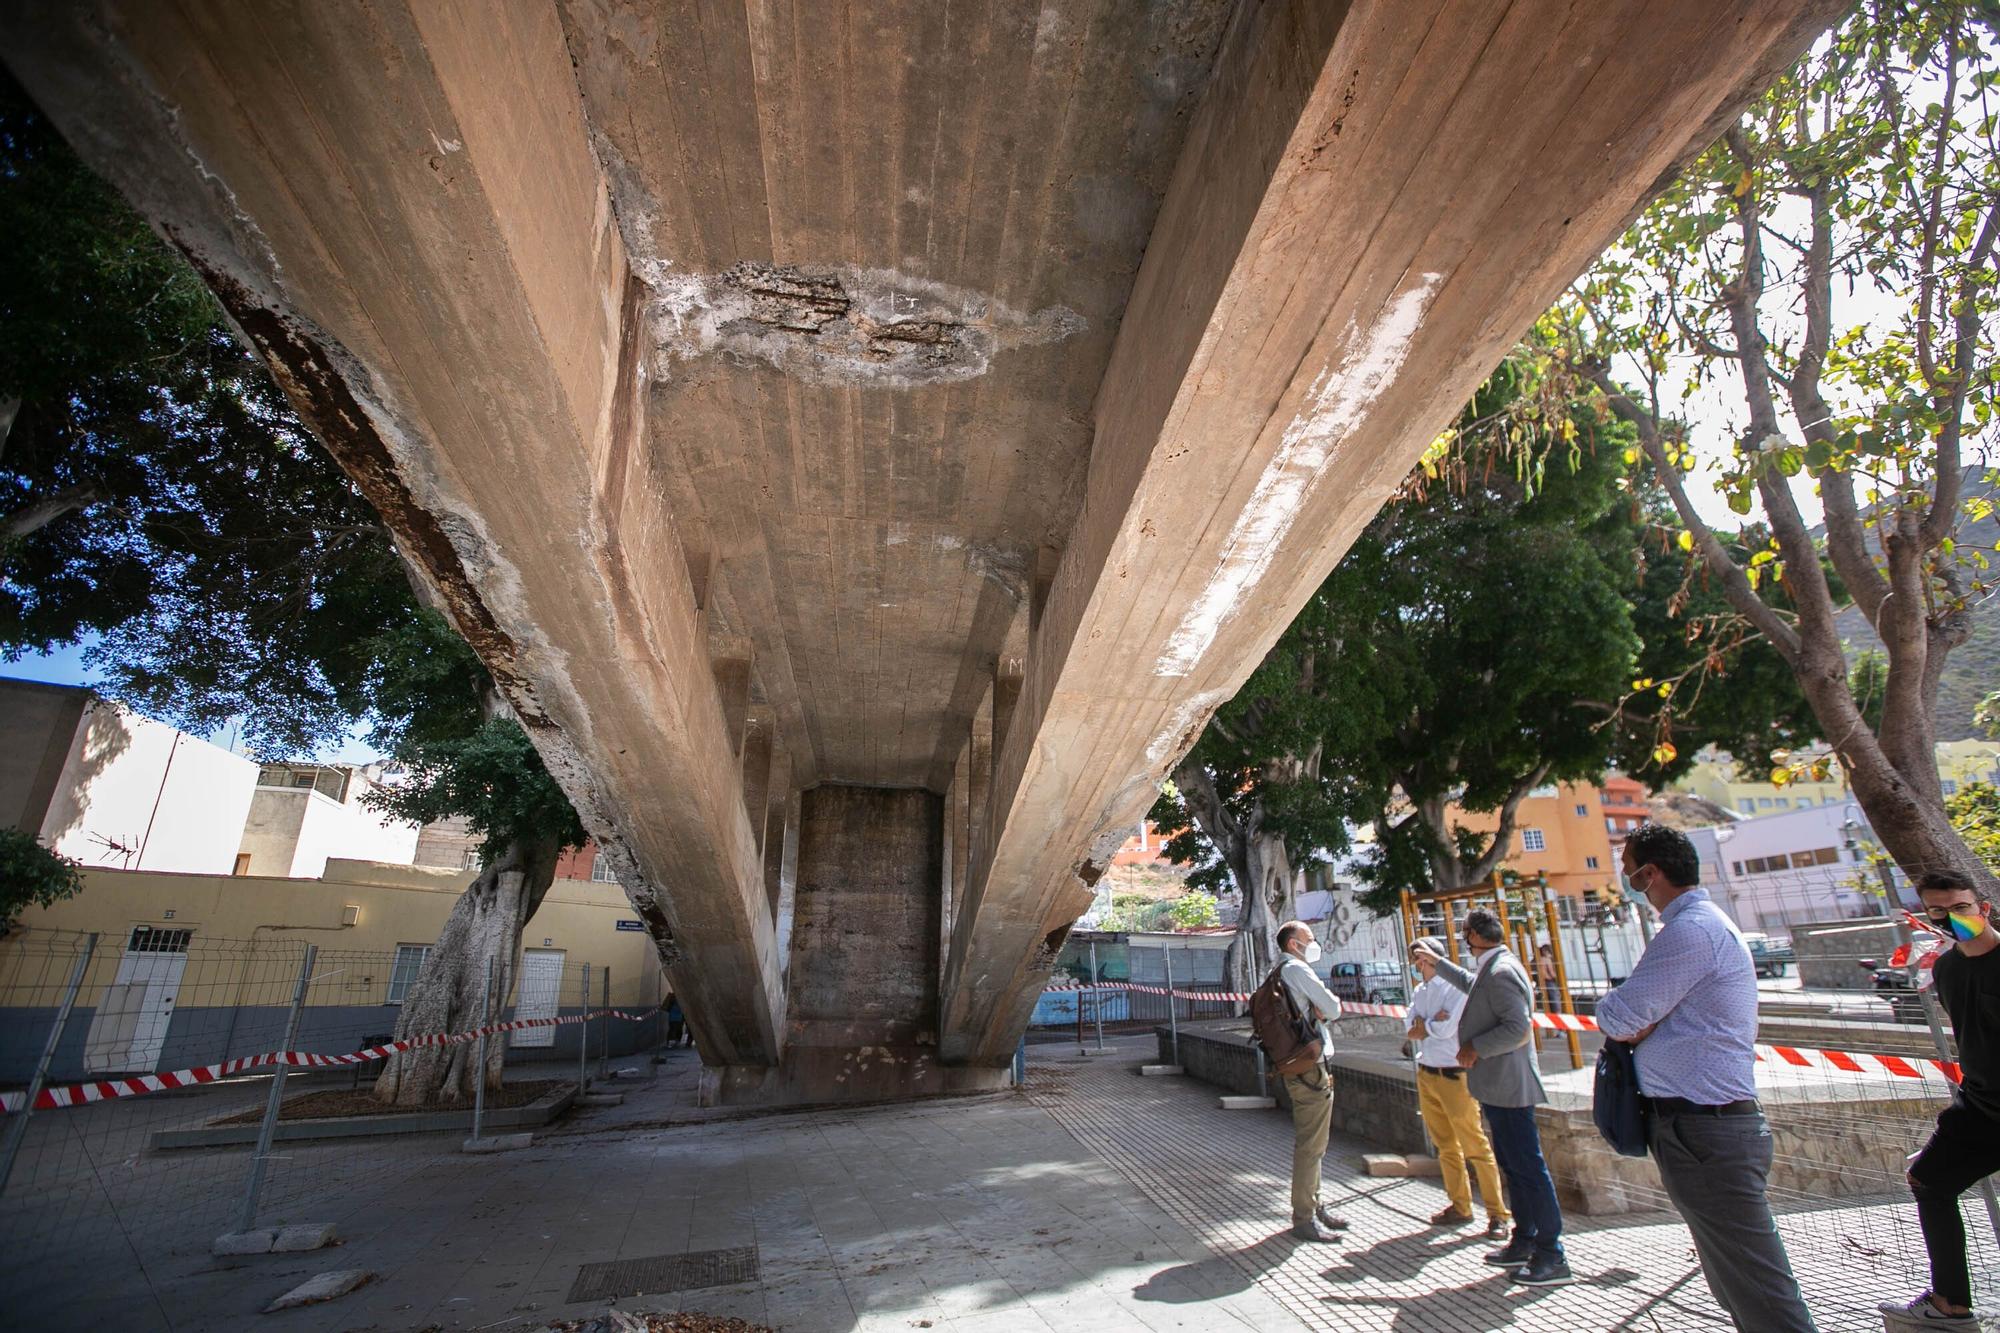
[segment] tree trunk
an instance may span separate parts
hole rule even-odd
[[[1226,962],[1231,988],[1238,991],[1253,991],[1277,964],[1279,953],[1276,936],[1277,928],[1296,914],[1296,877],[1283,839],[1260,831],[1251,833],[1243,841],[1243,905]]]
[[[393,1035],[397,1037],[467,1031],[480,1026],[488,958],[494,958],[493,1012],[497,1020],[518,972],[522,932],[552,883],[560,846],[553,838],[532,842],[515,841],[485,866],[455,904],[433,948],[405,996]],[[469,1043],[422,1047],[389,1057],[373,1086],[376,1099],[386,1104],[413,1107],[471,1103],[475,1095],[479,1044]],[[484,1076],[489,1091],[499,1089],[506,1045],[504,1039],[491,1040]]]

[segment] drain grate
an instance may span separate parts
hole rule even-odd
[[[759,1278],[756,1247],[739,1247],[588,1264],[582,1266],[567,1298],[570,1303],[645,1294],[657,1294],[755,1281]]]

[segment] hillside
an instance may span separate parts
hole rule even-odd
[[[1940,683],[1937,716],[1937,738],[1942,741],[1963,739],[1976,735],[1972,720],[1974,708],[1982,697],[2000,687],[2000,599],[1990,598],[1977,609],[1972,637],[1952,654]],[[1835,620],[1849,653],[1850,661],[1866,650],[1880,651],[1880,641],[1858,608],[1851,605],[1839,612]],[[1960,551],[1983,549],[1996,563],[1992,575],[2000,578],[2000,560],[1992,555],[2000,540],[2000,516],[1991,515],[1976,522],[1964,521],[1956,539]],[[2000,502],[2000,489],[1989,474],[1975,468],[1967,469],[1966,494],[1982,495]]]

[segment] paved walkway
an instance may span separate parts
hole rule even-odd
[[[1359,1192],[1343,1205],[1356,1225],[1341,1247],[1300,1247],[1283,1235],[1288,1122],[1276,1112],[1224,1113],[1203,1085],[1136,1076],[1151,1040],[1124,1040],[1103,1058],[1033,1047],[1029,1093],[850,1111],[685,1124],[692,1054],[676,1052],[661,1079],[638,1084],[623,1107],[583,1112],[517,1154],[467,1158],[434,1137],[294,1147],[284,1163],[289,1220],[335,1220],[346,1243],[331,1252],[215,1261],[205,1251],[218,1226],[207,1207],[121,1206],[114,1226],[70,1227],[61,1242],[0,1252],[0,1325],[40,1328],[360,1330],[527,1329],[605,1309],[604,1295],[572,1301],[589,1266],[706,1254],[715,1285],[668,1295],[618,1296],[619,1308],[732,1314],[799,1333],[927,1328],[965,1333],[1317,1328],[1351,1330],[1712,1330],[1723,1326],[1689,1257],[1685,1230],[1665,1217],[1578,1228],[1571,1250],[1584,1282],[1555,1291],[1523,1292],[1477,1262],[1483,1242],[1424,1229],[1443,1197],[1434,1182],[1358,1180],[1360,1142],[1335,1142],[1328,1180]],[[1911,1288],[1916,1251],[1907,1205],[1802,1212],[1785,1220],[1823,1331],[1880,1328],[1867,1312],[1881,1293]],[[227,1200],[242,1175],[241,1153],[174,1154],[170,1173],[180,1197]],[[342,1267],[374,1271],[371,1285],[330,1304],[263,1317],[262,1305],[307,1276]],[[662,1278],[633,1269],[609,1276],[613,1291],[661,1286]],[[32,1239],[33,1222],[10,1197],[16,1239]]]

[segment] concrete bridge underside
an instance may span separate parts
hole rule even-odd
[[[688,1007],[716,1100],[804,1101],[915,1094],[994,1084],[1095,878],[1168,771],[1498,357],[1657,187],[1842,8],[1825,0],[1045,0],[467,0],[7,1],[6,60],[71,138],[198,267],[497,677],[646,921]]]

